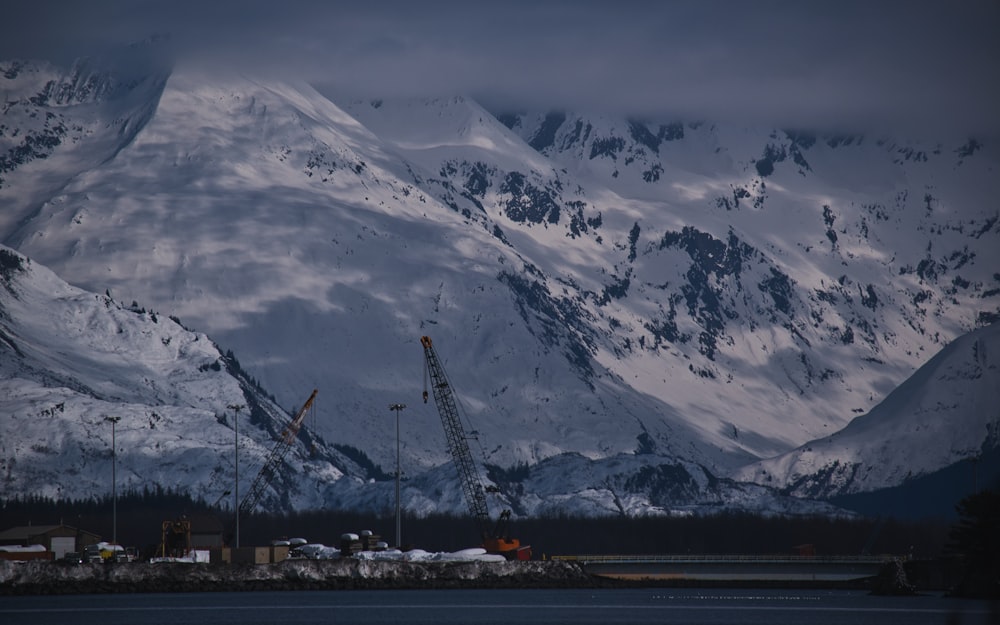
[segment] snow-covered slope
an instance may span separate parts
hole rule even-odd
[[[430,193],[448,193],[415,165],[399,159],[357,121],[307,87],[232,78],[226,82],[175,72],[166,84],[155,113],[134,140],[107,163],[71,180],[59,195],[44,201],[37,215],[7,239],[16,248],[55,268],[68,282],[164,308],[241,354],[241,362],[284,402],[293,403],[307,386],[339,396],[337,415],[317,426],[328,439],[364,449],[385,466],[391,459],[392,441],[371,435],[390,426],[389,402],[418,397],[422,386],[420,335],[433,335],[451,369],[465,373],[458,381],[470,411],[484,416],[476,425],[488,440],[491,462],[533,461],[568,450],[596,457],[635,450],[644,432],[666,452],[709,464],[736,464],[751,456],[736,446],[699,444],[714,431],[683,419],[667,402],[624,385],[590,358],[589,310],[552,299],[540,258],[529,259],[504,240],[501,231],[470,220]],[[416,467],[436,466],[448,459],[436,414],[430,406],[418,411],[414,401],[408,414],[406,457]],[[597,277],[606,258],[593,254],[574,262]],[[22,192],[12,179],[0,193]],[[15,172],[29,177],[31,162]]]
[[[718,475],[837,430],[871,409],[948,342],[997,318],[1000,302],[997,148],[973,139],[911,141],[557,113],[493,115],[468,98],[415,101],[331,102],[307,85],[196,72],[137,62],[93,73],[125,87],[53,102],[53,85],[80,85],[79,72],[25,63],[0,64],[0,86],[7,94],[0,136],[0,202],[13,208],[0,219],[0,240],[52,269],[69,283],[162,310],[238,353],[244,367],[287,407],[302,401],[310,387],[335,400],[314,428],[325,439],[363,451],[384,468],[395,463],[390,402],[407,402],[403,417],[403,471],[415,475],[449,460],[434,405],[420,403],[423,334],[432,335],[491,464],[508,467],[574,454],[598,463],[634,454],[652,456],[651,464],[691,463]],[[51,134],[39,119],[83,131]]]
[[[776,487],[797,496],[822,498],[875,490],[896,485],[1000,448],[1000,324],[996,324],[964,335],[947,346],[870,412],[855,419],[841,431],[808,443],[786,454],[750,465],[735,473],[735,477]]]
[[[274,446],[275,434],[287,425],[291,418],[247,379],[232,356],[224,356],[206,335],[189,331],[164,315],[135,306],[125,307],[111,298],[71,287],[42,266],[0,245],[0,432],[0,492],[3,497],[33,495],[63,499],[80,499],[111,492],[112,428],[106,417],[119,417],[114,433],[117,445],[117,486],[124,491],[163,488],[181,490],[214,502],[232,487],[235,472],[232,404],[246,407],[240,418],[240,454],[246,488]],[[290,505],[295,507],[316,506],[313,481],[338,480],[348,469],[363,477],[364,473],[317,438],[311,455],[300,443],[291,449],[262,499],[265,506]]]
[[[0,245],[0,429],[6,434],[0,444],[0,496],[33,495],[63,499],[85,498],[108,491],[112,439],[116,443],[117,487],[126,492],[161,488],[180,489],[206,501],[230,505],[236,469],[233,460],[234,436],[231,405],[247,406],[240,425],[241,491],[244,497],[289,419],[240,369],[232,354],[222,355],[207,336],[186,330],[176,321],[136,306],[124,307],[111,298],[70,287],[45,268]],[[548,513],[601,514],[668,514],[740,509],[791,513],[839,513],[832,506],[781,496],[773,489],[718,480],[701,466],[674,462],[652,455],[629,455],[593,461],[576,454],[565,454],[513,472],[492,467],[484,480],[502,485],[505,494],[493,506],[513,507],[518,516]],[[339,508],[380,513],[392,508],[393,484],[356,449],[331,447],[311,432],[312,418],[269,483],[261,505],[273,509]],[[406,509],[417,514],[466,510],[462,488],[452,463],[445,464],[406,478],[402,501]],[[113,436],[109,417],[119,417]]]
[[[100,166],[131,141],[156,109],[159,96],[169,74],[169,67],[149,47],[133,47],[112,64],[94,59],[82,59],[66,70],[44,63],[14,61],[2,64],[0,71],[0,93],[4,94],[0,127],[0,195],[4,207],[0,214],[0,225],[6,238],[11,236],[22,222],[30,220],[43,202],[55,195],[74,176]]]

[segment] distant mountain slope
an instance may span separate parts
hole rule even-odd
[[[434,337],[491,464],[507,468],[575,454],[597,463],[633,454],[701,466],[717,476],[833,432],[870,410],[945,344],[996,319],[1000,310],[1000,220],[996,207],[998,148],[973,139],[922,142],[564,113],[493,115],[468,98],[410,101],[332,102],[308,86],[246,76],[204,75],[189,68],[165,69],[154,57],[102,72],[76,72],[24,63],[0,63],[0,87],[12,94],[2,118],[0,200],[17,209],[0,220],[0,240],[52,269],[71,284],[166,311],[236,352],[252,375],[290,407],[311,387],[336,400],[315,429],[324,439],[362,451],[381,467],[394,464],[389,403],[405,400],[403,470],[414,475],[449,461],[434,407],[416,401],[422,389],[420,335]],[[80,85],[82,75],[133,77],[88,99],[53,102],[50,85]],[[14,158],[39,142],[23,139],[51,114],[78,134],[60,136],[30,158]]]
[[[110,492],[111,426],[106,417],[121,417],[116,427],[118,489],[125,491],[159,487],[181,490],[206,501],[230,505],[234,481],[232,404],[245,405],[240,424],[241,492],[243,497],[290,419],[241,371],[232,354],[223,356],[205,335],[190,332],[171,319],[135,306],[123,307],[108,296],[89,293],[64,284],[51,271],[0,245],[0,429],[6,434],[0,444],[0,498],[33,495],[62,499],[84,499]],[[587,515],[691,513],[729,509],[779,511],[790,514],[841,513],[830,505],[781,496],[772,489],[715,479],[704,467],[647,454],[593,461],[576,454],[563,454],[525,470],[511,472],[489,466],[483,478],[503,486],[505,494],[495,504],[514,508],[518,516],[566,513]],[[383,512],[391,508],[393,482],[358,449],[331,446],[308,430],[302,432],[269,484],[261,505],[274,511],[325,508]],[[449,463],[406,478],[402,503],[411,513],[464,512],[466,505],[454,465]]]
[[[475,413],[485,416],[476,426],[491,442],[486,447],[496,463],[529,462],[569,450],[596,457],[636,450],[643,435],[662,450],[711,465],[739,463],[752,456],[737,446],[701,445],[704,428],[681,417],[669,404],[620,383],[589,356],[588,310],[553,299],[536,284],[546,274],[492,229],[468,220],[418,185],[439,191],[418,166],[399,159],[365,127],[307,87],[231,78],[225,83],[175,71],[143,131],[112,160],[71,182],[9,241],[42,262],[55,264],[68,281],[109,290],[118,297],[165,304],[185,321],[240,351],[244,364],[289,404],[303,384],[338,394],[339,415],[317,425],[326,438],[364,449],[380,464],[389,465],[392,446],[370,424],[391,400],[417,397],[422,386],[419,337],[426,332],[437,339],[452,368],[472,375],[461,381],[465,400]],[[410,465],[423,469],[449,460],[435,412],[413,405],[408,417],[417,422],[406,449]],[[601,255],[586,261],[587,272],[600,276]],[[123,190],[142,188],[137,197]]]
[[[960,337],[944,348],[870,412],[855,419],[841,431],[808,443],[786,454],[750,465],[736,472],[735,477],[773,486],[796,496],[822,498],[866,492],[897,485],[960,463],[966,464],[982,455],[996,454],[1000,449],[1000,326],[996,323]],[[972,484],[970,467],[964,483]]]
[[[871,517],[891,517],[899,519],[956,519],[958,515],[957,504],[963,499],[984,489],[1000,490],[1000,448],[994,447],[966,460],[959,461],[942,469],[916,477],[910,476],[900,485],[852,494],[831,497],[829,503]]]
[[[997,153],[968,138],[950,147],[850,136],[814,136],[802,132],[741,130],[702,123],[685,124],[584,117],[567,113],[497,116],[537,152],[525,153],[517,170],[505,159],[512,141],[466,100],[354,103],[346,109],[402,157],[450,181],[452,208],[503,233],[504,240],[531,258],[558,258],[562,274],[544,270],[521,284],[531,287],[527,308],[578,330],[578,350],[618,375],[631,386],[668,401],[689,418],[714,428],[714,439],[764,454],[803,431],[830,432],[873,405],[951,337],[996,319],[1000,298],[997,208],[992,201]]]
[[[66,70],[44,63],[13,61],[0,64],[0,91],[4,96],[0,120],[0,196],[4,204],[0,222],[5,238],[16,237],[19,224],[31,219],[44,202],[54,196],[75,176],[96,167],[110,159],[136,136],[156,109],[159,97],[170,73],[170,67],[147,46],[134,46],[116,60],[82,59]]]
[[[233,412],[226,406],[237,404],[247,407],[240,416],[240,451],[245,491],[290,417],[247,379],[231,355],[225,357],[205,335],[188,331],[172,319],[136,306],[125,307],[108,296],[89,293],[66,284],[45,268],[0,245],[0,432],[0,497],[31,495],[78,500],[111,492],[111,426],[104,417],[121,417],[116,427],[118,488],[124,491],[158,486],[184,491],[213,503],[233,485]],[[364,476],[358,467],[306,432],[303,438],[315,445],[313,455],[299,442],[280,467],[263,499],[264,505],[304,507],[318,503],[300,474],[307,473],[314,479],[338,479],[347,471]]]

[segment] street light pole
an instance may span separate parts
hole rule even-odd
[[[390,410],[395,411],[396,415],[396,472],[395,495],[396,533],[396,547],[400,550],[402,546],[401,539],[401,522],[400,499],[400,478],[401,474],[400,467],[400,429],[399,412],[407,406],[404,404],[398,403],[394,403],[389,406]]]
[[[113,502],[113,528],[112,541],[113,545],[117,545],[117,509],[116,474],[116,424],[120,421],[121,417],[117,416],[105,416],[104,420],[112,424],[112,480]]]
[[[234,499],[235,529],[235,547],[239,549],[239,528],[239,481],[238,442],[239,441],[238,432],[238,412],[245,407],[243,404],[231,404],[226,407],[234,411],[234,466],[235,470]]]

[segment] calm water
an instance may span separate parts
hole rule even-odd
[[[0,625],[78,624],[82,625],[229,624],[410,624],[417,625],[537,623],[552,624],[617,623],[811,625],[923,624],[972,625],[1000,623],[1000,615],[986,602],[930,596],[894,598],[874,597],[855,591],[778,591],[677,589],[624,590],[494,590],[336,591],[161,594],[80,595],[45,597],[0,597]]]

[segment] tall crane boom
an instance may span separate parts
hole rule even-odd
[[[434,399],[443,424],[449,449],[457,468],[469,511],[478,524],[484,546],[488,552],[501,554],[510,559],[531,559],[531,547],[520,546],[520,541],[506,537],[505,525],[510,516],[509,509],[502,512],[495,526],[491,528],[491,522],[484,488],[470,449],[465,431],[462,425],[454,393],[429,337],[424,336],[420,339],[424,350],[427,372],[431,380]],[[423,397],[425,404],[428,398],[426,389]]]
[[[282,432],[280,437],[251,486],[249,491],[239,505],[239,515],[245,515],[251,512],[256,506],[285,456],[295,441],[305,419],[306,414],[311,407],[319,389],[314,389],[308,399],[296,414],[291,422]]]
[[[485,493],[469,447],[467,437],[461,422],[453,392],[434,349],[430,338],[425,336],[420,339],[424,349],[428,373],[431,379],[434,399],[442,420],[449,449],[459,471],[463,489],[470,514],[476,519],[484,536],[488,534],[490,522],[488,508]]]

